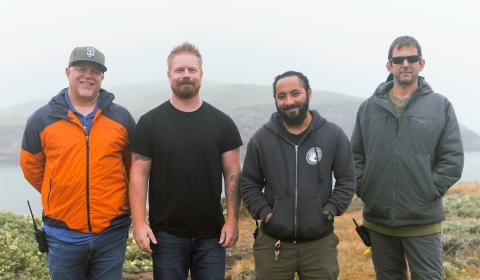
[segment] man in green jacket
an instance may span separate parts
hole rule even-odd
[[[441,223],[444,218],[442,197],[461,176],[464,161],[462,142],[456,117],[451,103],[443,96],[434,92],[428,83],[418,74],[425,66],[421,48],[417,40],[409,36],[401,36],[394,40],[390,47],[386,66],[390,74],[386,82],[380,84],[373,95],[360,106],[352,139],[357,185],[357,194],[364,203],[363,216],[365,225],[369,230],[372,243],[372,259],[378,279],[407,279],[406,262],[409,266],[412,279],[442,279],[443,269],[443,258],[441,234]]]

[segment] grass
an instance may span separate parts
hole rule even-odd
[[[446,212],[446,220],[443,224],[444,248],[445,259],[444,267],[447,280],[461,280],[480,279],[480,183],[456,185],[450,190],[444,200]],[[30,216],[18,216],[11,213],[0,213],[0,279],[49,279],[45,255],[38,252],[34,239]],[[352,217],[361,222],[361,201],[355,198],[345,214],[335,219],[335,233],[339,236],[338,256],[340,267],[340,280],[375,279],[370,252],[363,244],[354,229]],[[254,263],[252,253],[254,222],[242,208],[240,224],[240,237],[235,247],[227,250],[227,267],[226,278],[231,280],[254,279]],[[130,235],[128,242],[124,268],[124,279],[152,279],[150,256],[140,251]]]
[[[446,220],[443,225],[444,249],[444,268],[447,280],[461,280],[480,279],[480,218],[479,214],[480,208],[480,184],[476,183],[469,184],[458,184],[451,188],[444,200],[444,204],[446,211]],[[343,215],[335,219],[335,232],[339,238],[340,242],[338,246],[338,257],[340,268],[340,274],[339,279],[346,280],[355,280],[360,279],[364,280],[375,279],[375,275],[371,259],[371,252],[364,245],[354,230],[352,218],[362,221],[361,213],[362,203],[358,198],[354,198],[347,212]],[[241,221],[241,237],[235,248],[241,248],[243,257],[227,271],[227,279],[253,279],[254,263],[251,251],[253,240],[252,234],[255,225],[251,219]],[[244,252],[249,249],[249,253]]]

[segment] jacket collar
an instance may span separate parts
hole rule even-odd
[[[388,96],[388,90],[390,90],[393,86],[393,80],[389,74],[389,76],[386,82],[381,83],[377,88],[374,93],[374,97],[375,96],[382,98],[387,98]],[[426,82],[423,76],[419,76],[418,79],[418,87],[416,91],[412,94],[418,95],[422,95],[431,93],[434,91],[433,90],[430,85]]]
[[[373,102],[377,104],[394,115],[394,110],[392,105],[388,97],[388,92],[393,86],[393,77],[391,73],[387,79],[387,81],[380,84],[375,91],[372,97]],[[425,81],[424,77],[420,76],[418,78],[418,87],[416,91],[412,93],[412,98],[417,98],[418,96],[422,96],[428,94],[433,93],[433,90],[429,84]]]
[[[68,88],[64,88],[55,96],[50,100],[48,104],[53,108],[53,115],[60,118],[70,119],[67,114],[69,109],[68,105],[66,101],[65,96],[68,92]],[[100,101],[99,108],[104,112],[108,110],[108,106],[112,103],[115,98],[113,94],[103,89],[100,89]]]

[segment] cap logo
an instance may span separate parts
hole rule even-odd
[[[86,54],[88,57],[92,57],[95,56],[96,49],[92,47],[90,47],[86,49]]]

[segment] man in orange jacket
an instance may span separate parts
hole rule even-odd
[[[48,104],[35,111],[28,120],[24,133],[20,157],[20,163],[25,177],[34,188],[41,193],[44,226],[48,247],[47,261],[52,279],[121,279],[123,263],[130,222],[130,217],[127,193],[127,177],[130,157],[128,149],[129,139],[136,123],[126,109],[112,102],[114,98],[113,94],[102,89],[101,86],[106,70],[104,54],[94,47],[77,47],[72,52],[66,72],[69,86],[52,98]]]

